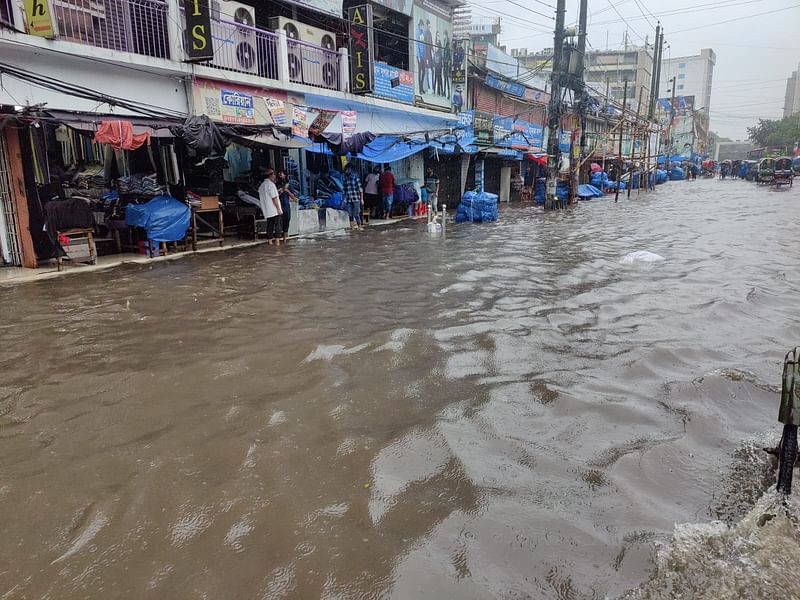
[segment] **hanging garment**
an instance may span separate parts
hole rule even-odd
[[[103,121],[95,134],[94,141],[99,142],[108,143],[116,149],[134,150],[145,144],[150,144],[150,133],[133,134],[133,124],[128,121],[116,120],[118,121]]]
[[[78,197],[73,197],[65,200],[57,200],[48,202],[44,205],[44,209],[46,216],[47,228],[53,234],[58,231],[62,231],[75,228],[92,228],[95,223],[94,217],[88,203],[85,199]]]

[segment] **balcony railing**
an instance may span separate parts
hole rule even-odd
[[[340,56],[338,52],[298,41],[291,39],[287,40],[288,48],[288,71],[290,81],[311,86],[336,90],[340,90]]]
[[[11,0],[0,0],[0,24],[13,28],[14,24],[13,14]]]
[[[52,4],[59,39],[105,48],[159,58],[170,58],[167,28],[168,9],[166,3],[160,0],[53,0]]]
[[[214,59],[207,65],[224,70],[251,74],[272,79],[278,79],[278,73],[277,50],[278,38],[277,34],[242,24],[223,20],[212,20],[212,36],[214,52]]]

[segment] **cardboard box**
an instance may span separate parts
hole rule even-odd
[[[201,210],[215,210],[219,209],[219,196],[215,195],[216,196],[201,196]]]

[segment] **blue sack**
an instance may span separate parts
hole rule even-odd
[[[329,208],[340,210],[342,209],[343,201],[343,194],[340,192],[333,192],[329,198],[324,202],[324,207]]]

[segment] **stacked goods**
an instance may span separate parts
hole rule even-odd
[[[456,223],[469,222],[488,222],[497,221],[498,216],[497,205],[498,195],[482,192],[477,193],[469,191],[464,193],[461,202],[458,207],[455,219]]]

